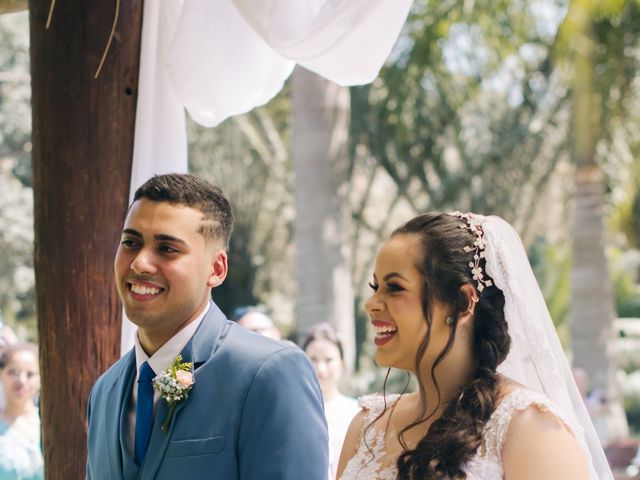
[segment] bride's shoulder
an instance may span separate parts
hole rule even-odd
[[[542,428],[551,424],[559,426],[571,433],[571,430],[564,418],[563,414],[555,404],[545,395],[530,389],[516,382],[505,377],[501,377],[498,386],[498,396],[496,406],[489,422],[488,429],[496,430],[500,437],[501,443],[505,441],[507,432],[528,431],[532,428],[538,427]]]
[[[549,414],[565,424],[564,416],[557,406],[545,395],[530,389],[527,387],[506,377],[501,377],[498,386],[498,397],[493,417],[498,417],[503,416],[511,422],[513,416],[525,411],[534,412],[527,415],[520,415],[520,416],[536,418],[536,412],[543,414]]]
[[[531,478],[547,478],[547,472],[554,472],[552,478],[561,478],[554,475],[563,475],[560,471],[570,473],[572,478],[588,478],[581,476],[586,470],[583,452],[574,433],[555,404],[544,395],[507,379],[499,384],[500,391],[497,406],[487,426],[484,439],[495,448],[495,452],[500,459],[506,473],[511,469],[522,471],[525,462],[530,472],[539,472],[541,476]]]
[[[366,411],[379,412],[394,405],[398,401],[399,395],[397,394],[385,395],[377,393],[373,394],[364,395],[358,398],[358,405],[362,410]]]

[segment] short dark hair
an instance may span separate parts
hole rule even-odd
[[[134,195],[134,202],[143,198],[158,202],[167,202],[187,206],[201,211],[204,215],[203,222],[199,231],[207,240],[223,240],[226,249],[228,248],[230,236],[233,228],[234,216],[231,205],[221,189],[194,175],[173,173],[154,176],[137,189]]]
[[[243,305],[245,306],[240,306],[234,309],[231,315],[231,321],[237,322],[250,313],[258,313],[264,315],[268,317],[266,311],[262,308],[258,306],[252,305]]]
[[[324,322],[315,325],[310,329],[308,334],[303,343],[302,348],[305,352],[310,343],[317,340],[324,340],[334,344],[338,348],[341,360],[344,360],[344,352],[342,343],[337,333],[331,324]]]

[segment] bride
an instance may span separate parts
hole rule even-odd
[[[344,480],[441,479],[496,480],[546,479],[598,480],[613,478],[572,377],[547,309],[517,233],[503,219],[456,212],[451,214],[429,213],[414,218],[394,232],[378,253],[372,285],[373,293],[365,305],[375,331],[376,359],[378,365],[403,369],[417,376],[418,390],[412,394],[363,397],[360,410],[348,429],[338,468],[338,477]]]

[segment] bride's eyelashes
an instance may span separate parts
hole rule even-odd
[[[397,293],[405,290],[403,287],[396,283],[392,282],[386,284],[386,288],[389,293]]]
[[[403,287],[398,284],[394,282],[389,282],[385,284],[385,288],[388,293],[395,293],[400,292],[405,290]],[[375,292],[377,292],[379,288],[379,285],[371,282],[368,283],[369,287]]]

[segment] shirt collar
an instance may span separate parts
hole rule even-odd
[[[211,302],[208,302],[205,308],[196,319],[188,324],[180,330],[163,345],[150,357],[145,352],[141,346],[137,333],[135,337],[136,372],[138,372],[142,364],[147,360],[156,375],[167,369],[171,363],[182,351],[186,345],[191,339],[204,317],[211,307]]]

